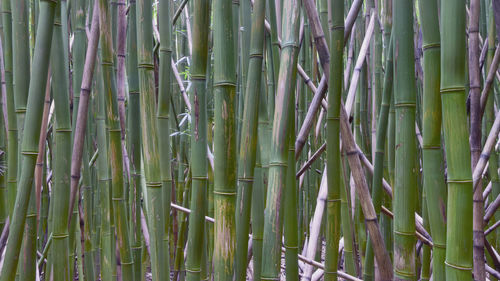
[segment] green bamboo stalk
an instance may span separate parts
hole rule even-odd
[[[446,269],[446,280],[470,280],[472,264],[472,176],[470,162],[470,152],[468,140],[467,115],[465,102],[465,60],[466,56],[465,43],[465,2],[460,0],[443,0],[441,4],[441,47],[443,51],[441,55],[441,68],[442,72],[440,90],[441,94],[444,138],[447,166],[448,200],[447,204]]]
[[[377,126],[377,134],[375,154],[374,165],[374,175],[372,179],[372,197],[375,210],[380,220],[380,213],[383,193],[382,190],[383,166],[385,152],[385,148],[390,102],[392,98],[393,68],[393,59],[392,42],[390,41],[388,46],[387,57],[385,64],[385,72],[383,96],[381,102],[380,114],[379,114]],[[372,242],[368,237],[367,244],[367,251],[366,249],[367,256],[364,267],[365,273],[370,271],[373,275],[373,251]],[[371,275],[371,279],[375,276]],[[367,279],[366,275],[363,279]]]
[[[207,112],[205,92],[206,74],[208,50],[208,32],[210,16],[209,0],[196,0],[194,3],[194,19],[192,27],[193,44],[192,63],[190,68],[192,84],[191,88],[190,101],[192,105],[190,133],[191,133],[191,152],[190,159],[192,178],[192,188],[190,204],[192,211],[189,217],[188,250],[186,264],[186,280],[191,281],[195,281],[200,280],[202,257],[202,252],[204,232],[204,218],[206,207],[207,171],[208,172],[206,156],[207,154]]]
[[[422,253],[422,263],[421,272],[420,276],[422,281],[426,281],[430,280],[431,274],[431,247],[428,245],[424,244],[421,249]],[[429,224],[427,202],[426,194],[425,190],[423,190],[422,195],[422,215],[424,222],[424,227],[425,227],[429,228]]]
[[[446,244],[446,215],[445,208],[447,199],[446,186],[444,180],[444,171],[443,156],[441,148],[441,99],[439,93],[440,65],[440,37],[438,19],[437,1],[431,0],[424,0],[419,2],[420,15],[420,19],[422,26],[423,40],[424,72],[423,107],[423,145],[422,150],[424,186],[430,229],[433,241],[433,280],[445,280],[445,264],[444,264]]]
[[[17,118],[15,113],[15,109],[13,85],[13,65],[12,42],[12,22],[11,5],[10,0],[2,0],[2,12],[3,32],[2,37],[5,75],[6,91],[8,129],[7,144],[7,183],[8,209],[10,217],[12,216],[14,208],[17,189],[18,157],[18,137]]]
[[[236,225],[235,221],[236,207],[236,179],[237,175],[236,140],[236,85],[236,67],[234,41],[234,35],[231,31],[232,25],[232,12],[231,1],[223,0],[215,0],[214,5],[214,32],[213,36],[214,48],[214,73],[213,88],[215,104],[214,161],[215,165],[214,174],[214,217],[215,221],[213,262],[214,266],[214,279],[230,281],[234,275],[234,263],[236,243]],[[242,139],[242,145],[248,148],[249,144],[246,139]]]
[[[18,140],[22,140],[24,127],[24,122],[28,97],[29,83],[26,82],[29,81],[30,64],[29,29],[29,5],[27,0],[11,0],[12,16],[12,40],[13,63],[13,78],[14,100],[17,118],[18,134]],[[21,156],[19,153],[18,158],[19,160],[18,169],[22,163],[20,162]]]
[[[284,191],[284,197],[283,201],[284,205],[283,209],[284,215],[284,236],[285,258],[285,273],[287,280],[298,281],[299,277],[298,256],[299,252],[298,235],[297,226],[298,228],[297,196],[298,192],[297,187],[298,187],[296,178],[295,147],[294,143],[295,137],[295,92],[293,87],[291,93],[288,108],[289,115],[288,122],[288,135],[289,139],[288,144],[288,154],[286,175]]]
[[[128,101],[127,121],[128,133],[128,153],[130,162],[131,184],[129,188],[131,193],[130,199],[132,200],[131,208],[130,221],[131,243],[132,247],[134,264],[135,280],[141,280],[142,276],[141,268],[142,236],[140,220],[141,200],[141,137],[140,120],[136,117],[140,115],[139,81],[137,65],[137,49],[136,14],[136,2],[130,0],[128,14],[128,25],[127,48],[128,52],[127,61],[127,74],[129,94]]]
[[[344,271],[349,274],[353,276],[358,276],[357,271],[357,266],[355,243],[354,238],[354,234],[351,209],[351,202],[348,198],[348,194],[350,198],[349,185],[350,184],[346,184],[347,180],[346,171],[347,164],[345,158],[342,156],[341,174],[340,187],[341,208],[340,212],[341,216],[341,223],[342,231],[344,239]]]
[[[266,187],[268,178],[267,175],[269,167],[269,157],[268,157],[270,137],[269,132],[269,122],[265,92],[261,90],[260,95],[258,123],[258,148],[254,173],[255,184],[252,189],[252,203],[251,212],[252,234],[253,268],[254,280],[261,280],[262,256],[263,248],[264,214]],[[261,79],[264,80],[266,76],[262,74]],[[261,83],[261,88],[263,88],[263,83]]]
[[[282,38],[280,60],[280,68],[277,88],[275,110],[270,149],[269,174],[269,178],[266,203],[266,211],[264,217],[264,226],[263,247],[268,253],[262,256],[262,268],[261,279],[270,280],[279,280],[280,260],[282,229],[282,223],[280,206],[282,201],[283,190],[286,183],[286,175],[289,137],[288,131],[289,109],[290,98],[294,92],[297,67],[299,27],[299,15],[301,1],[289,0],[285,0],[283,7]]]
[[[170,5],[168,0],[163,0],[159,2],[158,12],[160,39],[161,37],[159,59],[160,59],[158,104],[157,113],[158,136],[162,143],[159,147],[159,151],[161,155],[160,160],[161,176],[164,212],[165,226],[163,236],[163,250],[165,254],[162,267],[165,267],[165,271],[166,277],[170,275],[169,233],[170,215],[170,209],[169,207],[171,199],[172,181],[171,164],[170,125],[170,109],[171,84],[170,80],[172,75],[171,70],[172,48],[172,37],[171,33],[172,27],[170,16]]]
[[[48,64],[53,28],[55,8],[58,1],[42,1],[40,4],[40,15],[33,64],[33,71],[34,75],[30,82],[28,105],[29,110],[26,117],[27,130],[23,137],[21,149],[23,157],[21,173],[16,198],[16,205],[12,217],[4,264],[0,276],[0,281],[12,281],[15,277],[26,217],[27,209],[31,193],[30,190],[32,188],[34,167],[36,163],[36,159],[38,152],[38,142],[41,124],[45,84],[47,81]]]
[[[340,236],[341,208],[340,196],[341,178],[340,131],[340,108],[342,96],[343,85],[344,35],[344,2],[340,0],[330,2],[329,12],[331,17],[330,26],[329,47],[331,56],[328,101],[329,106],[326,119],[327,127],[326,137],[327,139],[327,179],[328,189],[326,205],[326,224],[325,234],[326,238],[325,269],[325,281],[337,280],[338,254],[338,248]],[[343,235],[351,235],[349,233]]]
[[[125,202],[123,172],[123,158],[121,142],[121,132],[118,111],[116,81],[115,72],[113,68],[113,46],[111,30],[109,25],[111,18],[108,7],[108,0],[99,0],[100,19],[101,66],[104,84],[104,88],[102,93],[105,97],[105,106],[107,131],[109,147],[109,155],[111,166],[111,176],[113,217],[116,225],[116,229],[120,254],[122,275],[124,280],[133,280],[134,276],[133,269],[133,260],[131,251]]]
[[[157,125],[154,119],[155,107],[155,101],[153,55],[152,9],[151,0],[139,0],[137,4],[136,24],[137,28],[139,81],[141,122],[142,142],[142,147],[144,163],[144,173],[146,181],[147,197],[147,213],[149,220],[151,259],[152,274],[154,280],[165,280],[167,278],[167,269],[162,264],[166,254],[162,245],[162,240],[165,230],[165,221],[163,208],[160,158],[159,149],[159,138]]]
[[[109,164],[108,145],[106,133],[105,116],[105,98],[104,94],[101,94],[96,97],[97,101],[96,110],[96,116],[97,146],[100,154],[97,160],[97,174],[99,194],[100,214],[100,262],[101,280],[106,281],[112,281],[112,257],[113,253],[112,248],[112,244],[114,240],[111,235],[111,202],[110,198],[111,184],[111,174],[109,170]],[[97,88],[97,93],[104,93],[104,85],[102,71],[102,66],[96,66]]]
[[[415,217],[417,189],[417,172],[415,167],[417,152],[415,128],[416,88],[415,86],[413,28],[413,4],[409,2],[395,1],[394,6],[393,49],[394,54],[394,104],[396,117],[395,128],[396,132],[395,171],[394,194],[393,202],[394,210],[394,272],[395,280],[412,280],[416,277],[415,258]]]
[[[257,130],[258,126],[259,106],[259,91],[261,90],[262,74],[265,8],[265,0],[256,0],[254,4],[253,12],[251,21],[252,21],[248,70],[248,78],[246,84],[243,118],[240,141],[238,165],[238,181],[239,185],[236,206],[236,223],[237,227],[236,232],[236,263],[235,267],[237,280],[245,280],[247,263],[247,256],[249,225],[252,201],[254,174],[254,167],[256,159]]]

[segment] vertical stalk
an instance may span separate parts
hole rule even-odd
[[[291,0],[286,0],[283,5],[282,38],[280,61],[276,99],[270,149],[269,174],[269,178],[266,203],[266,210],[264,220],[264,235],[263,248],[270,252],[262,256],[262,270],[261,279],[266,279],[275,280],[279,279],[280,260],[282,228],[280,207],[282,203],[282,196],[284,187],[286,183],[286,177],[289,135],[288,125],[289,113],[288,106],[290,102],[290,97],[294,92],[297,66],[299,27],[299,15],[301,1]]]
[[[466,82],[465,69],[466,48],[465,27],[465,2],[461,0],[442,0],[441,5],[441,47],[443,51],[441,55],[441,67],[442,71],[440,89],[441,94],[444,138],[447,166],[448,199],[447,203],[446,270],[446,280],[470,280],[472,267],[472,176],[470,162],[470,150],[468,140],[467,116],[465,102],[465,86]]]
[[[232,14],[231,1],[225,0],[215,0],[214,5],[214,79],[215,117],[214,148],[214,212],[215,223],[214,238],[214,280],[233,280],[234,271],[233,264],[235,256],[236,225],[235,220],[236,178],[237,174],[236,167],[236,112],[235,108],[236,98],[236,62],[234,58],[235,50],[233,46],[234,35],[232,31]],[[242,146],[248,146],[246,139],[242,139]]]
[[[344,0],[335,0],[329,3],[330,25],[329,47],[331,56],[329,84],[328,107],[326,120],[327,126],[327,169],[327,184],[328,186],[326,208],[326,225],[325,234],[326,238],[325,271],[325,281],[337,280],[338,248],[340,236],[341,207],[340,190],[341,186],[340,182],[342,178],[341,173],[340,136],[340,107],[341,103],[343,86],[344,34]]]
[[[433,0],[424,0],[419,2],[420,16],[420,21],[422,25],[423,41],[424,72],[423,105],[423,145],[422,149],[424,190],[426,199],[427,212],[429,220],[430,232],[433,239],[433,280],[440,281],[445,280],[445,266],[444,262],[445,258],[446,240],[446,207],[447,193],[444,178],[444,169],[443,156],[441,148],[441,98],[439,94],[440,64],[440,56],[441,56],[437,1]]]
[[[191,136],[191,152],[190,159],[192,178],[191,207],[192,211],[189,216],[188,249],[186,264],[186,280],[191,281],[195,281],[200,280],[201,271],[202,253],[201,249],[204,247],[204,219],[206,208],[207,175],[208,171],[206,156],[207,154],[207,117],[206,94],[206,76],[208,49],[208,34],[210,18],[210,2],[207,0],[194,0],[193,38],[193,42],[192,63],[190,68],[192,81],[190,99],[192,105],[190,130]]]
[[[130,186],[131,198],[132,202],[131,207],[130,221],[131,243],[133,253],[135,280],[138,281],[142,279],[141,264],[142,242],[141,219],[141,192],[142,188],[141,173],[141,137],[140,120],[136,117],[140,115],[139,84],[137,54],[136,3],[135,1],[130,1],[129,5],[128,20],[128,44],[127,48],[128,52],[127,61],[127,75],[129,90],[127,118],[128,134],[127,142],[129,151],[130,169],[131,177]]]
[[[11,217],[14,209],[17,188],[18,160],[18,135],[17,120],[15,112],[14,94],[13,87],[13,65],[12,42],[12,22],[11,5],[10,0],[2,0],[2,13],[3,33],[2,39],[3,47],[4,67],[6,88],[7,118],[8,123],[7,142],[7,185],[8,207],[8,213]]]
[[[171,34],[172,26],[170,16],[170,1],[166,0],[160,0],[158,14],[159,22],[159,29],[161,41],[160,44],[160,53],[159,57],[160,61],[158,103],[157,114],[158,136],[162,143],[159,147],[159,151],[161,155],[160,160],[163,205],[164,207],[163,213],[164,219],[164,232],[162,238],[163,242],[164,260],[161,261],[165,270],[165,276],[169,276],[170,261],[169,246],[169,241],[170,205],[172,185],[171,161],[170,128],[170,117],[171,75],[171,67],[172,51]]]
[[[247,263],[247,255],[249,224],[251,212],[254,176],[254,166],[256,162],[257,138],[258,120],[260,104],[259,91],[261,90],[262,78],[263,49],[264,39],[264,24],[266,0],[255,0],[253,10],[249,53],[248,76],[245,86],[245,98],[241,131],[238,164],[238,181],[239,185],[236,204],[236,240],[236,276],[237,280],[245,280]]]
[[[115,71],[113,68],[113,45],[110,24],[111,17],[108,7],[108,0],[99,0],[99,11],[101,55],[101,65],[104,84],[104,91],[100,94],[105,96],[105,105],[107,132],[109,148],[109,155],[111,167],[111,181],[112,191],[111,195],[113,216],[116,227],[121,263],[122,276],[124,280],[133,280],[134,276],[133,269],[133,261],[130,244],[125,202],[124,181],[120,120],[118,113],[117,94]]]
[[[137,13],[136,18],[137,30],[139,79],[141,123],[143,159],[147,193],[147,214],[149,218],[150,247],[151,251],[151,263],[153,280],[164,280],[168,278],[166,274],[167,269],[161,264],[164,260],[166,255],[162,244],[162,240],[165,229],[165,221],[163,209],[162,194],[161,173],[158,132],[157,125],[154,119],[155,107],[154,71],[153,60],[153,38],[152,17],[153,13],[151,0],[141,0],[137,2]]]

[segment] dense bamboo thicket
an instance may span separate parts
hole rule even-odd
[[[115,281],[159,281],[332,280],[369,281],[410,280],[487,281],[500,280],[500,45],[500,0],[77,0],[0,0],[0,281]]]

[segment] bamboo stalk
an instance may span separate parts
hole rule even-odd
[[[253,193],[254,169],[256,163],[258,127],[258,117],[264,113],[259,113],[259,103],[265,103],[259,97],[258,91],[261,91],[263,54],[265,9],[266,5],[265,0],[258,0],[254,2],[252,20],[250,44],[250,55],[248,67],[248,78],[245,85],[245,98],[242,123],[241,128],[238,165],[238,181],[239,185],[236,203],[236,257],[235,272],[237,280],[244,280],[246,275],[246,255],[251,211]]]
[[[289,109],[290,97],[293,93],[295,83],[290,83],[296,79],[296,67],[298,54],[299,12],[300,1],[286,0],[283,6],[282,41],[287,43],[282,45],[280,57],[280,68],[277,89],[273,126],[270,149],[269,174],[269,179],[266,203],[266,211],[264,215],[264,234],[263,249],[269,249],[269,254],[262,256],[262,271],[261,278],[274,280],[279,278],[281,238],[282,234],[280,205],[281,207],[283,189],[285,184],[289,137],[287,128],[289,119]]]
[[[465,95],[465,40],[465,5],[462,1],[446,0],[441,2],[441,18],[446,20],[441,22],[441,46],[443,51],[441,55],[441,91],[443,118],[444,139],[448,171],[448,206],[447,222],[446,275],[446,280],[470,280],[472,265],[472,243],[463,243],[463,241],[472,241],[472,176],[470,164],[470,151],[468,141],[468,132],[466,122],[466,113],[465,104],[459,100]],[[449,17],[454,17],[454,21],[448,21]]]
[[[85,62],[80,90],[80,95],[78,107],[78,111],[74,132],[71,166],[71,179],[70,186],[71,190],[70,199],[69,210],[73,210],[74,203],[77,195],[77,187],[81,175],[80,172],[84,143],[85,131],[87,124],[89,100],[97,52],[98,48],[99,34],[99,8],[97,0],[95,0],[92,21],[91,34],[88,41],[88,45],[85,57]],[[71,212],[68,219],[71,220]]]
[[[11,226],[5,259],[0,276],[0,280],[5,281],[9,281],[14,280],[17,268],[17,265],[24,229],[28,204],[31,194],[30,190],[32,186],[34,167],[35,167],[41,123],[43,106],[44,92],[48,68],[49,53],[51,43],[53,28],[55,7],[58,1],[44,1],[40,3],[40,18],[38,28],[37,37],[33,62],[33,73],[37,73],[32,78],[30,83],[28,105],[29,111],[27,111],[26,122],[29,130],[23,135],[22,148],[23,157],[21,173],[16,200],[16,207],[13,212]]]

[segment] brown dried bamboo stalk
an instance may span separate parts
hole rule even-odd
[[[497,113],[496,117],[483,148],[481,155],[473,172],[473,185],[474,191],[479,184],[482,177],[483,172],[489,159],[490,154],[495,144],[496,138],[500,130],[500,113]]]
[[[391,261],[388,253],[386,250],[384,241],[382,236],[377,217],[371,198],[363,168],[360,160],[358,156],[359,152],[356,146],[348,120],[348,115],[342,103],[341,105],[341,118],[340,122],[341,126],[341,138],[348,160],[354,180],[357,194],[358,194],[365,220],[365,224],[373,244],[374,253],[379,269],[381,280],[392,280],[393,274]]]
[[[90,93],[93,76],[99,38],[99,8],[98,1],[95,0],[92,20],[91,33],[88,44],[86,55],[80,95],[80,99],[76,124],[74,134],[74,138],[71,169],[71,189],[69,210],[72,210],[75,202],[80,176],[80,171],[82,159],[88,111]],[[69,221],[71,221],[72,212],[70,211],[69,214]]]
[[[500,48],[497,48],[495,52],[494,57],[491,63],[490,68],[488,71],[487,77],[485,82],[484,83],[483,89],[481,93],[481,98],[480,102],[481,108],[481,117],[484,113],[484,112],[488,96],[494,81],[495,75],[497,71],[500,61]]]
[[[500,206],[500,195],[498,195],[494,201],[490,204],[489,205],[484,213],[485,213],[483,220],[484,221],[484,225],[487,225],[490,220],[495,214],[497,210]]]

